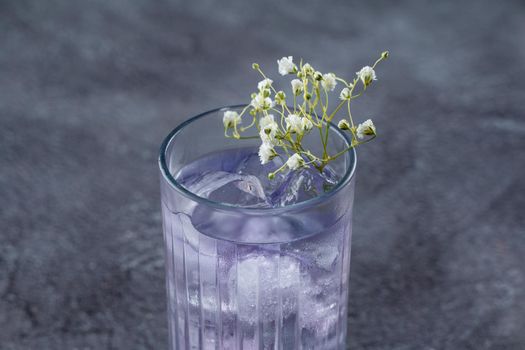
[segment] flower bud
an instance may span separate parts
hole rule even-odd
[[[280,105],[284,105],[286,102],[286,94],[282,91],[278,91],[275,96],[275,101]]]
[[[321,72],[317,71],[314,74],[314,79],[317,81],[321,81],[323,78],[323,76]]]
[[[254,70],[258,70],[259,68],[259,64],[258,63],[254,63],[253,62],[252,67]]]
[[[381,57],[384,61],[386,59],[389,58],[389,51],[384,51],[383,53],[382,51]]]
[[[342,130],[350,130],[350,126],[349,122],[345,119],[341,119],[338,124],[338,128]]]

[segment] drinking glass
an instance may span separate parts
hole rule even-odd
[[[281,207],[245,207],[213,200],[193,193],[183,186],[180,180],[186,166],[200,159],[211,159],[215,168],[219,162],[223,167],[234,161],[237,150],[256,149],[261,140],[239,140],[224,138],[222,114],[225,109],[240,111],[243,106],[230,106],[201,114],[186,121],[172,131],[163,142],[160,152],[161,194],[165,248],[170,349],[344,349],[347,330],[347,312],[356,154],[353,149],[329,164],[341,180],[331,189],[311,199]],[[348,147],[350,139],[331,124],[328,149],[332,155]],[[316,133],[302,142],[315,153],[320,153],[323,147]],[[208,171],[205,161],[200,163],[202,172]]]

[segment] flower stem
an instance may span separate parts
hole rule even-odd
[[[371,141],[372,140],[377,136],[375,135],[370,138],[364,141],[359,141],[353,144],[347,148],[339,152],[333,156],[329,156],[328,159],[328,161],[330,161],[334,160],[343,154],[356,147],[362,144],[364,144]]]

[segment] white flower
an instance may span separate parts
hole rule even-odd
[[[258,153],[260,160],[261,164],[263,164],[263,165],[267,163],[272,159],[277,156],[277,154],[272,145],[265,142],[264,142],[260,145]]]
[[[286,165],[286,166],[292,170],[296,170],[303,166],[304,166],[305,163],[304,160],[299,154],[295,153],[287,160]]]
[[[339,98],[342,100],[349,100],[351,97],[351,91],[348,87],[344,87],[346,88],[343,88],[340,94]]]
[[[357,130],[356,128],[357,137],[360,139],[364,138],[365,135],[376,135],[376,129],[372,121],[372,120],[369,119],[364,122],[358,125]]]
[[[289,56],[287,57],[283,57],[279,60],[277,60],[279,73],[283,76],[295,72],[297,68],[295,64],[293,62],[293,56]]]
[[[345,119],[343,119],[339,121],[338,126],[341,130],[350,130],[350,126],[349,122]]]
[[[252,106],[257,110],[266,110],[272,107],[273,107],[274,103],[269,97],[265,97],[261,94],[257,94],[252,100],[251,102],[251,106]]]
[[[285,119],[286,124],[288,129],[292,132],[298,133],[302,133],[303,129],[301,118],[298,115],[294,114],[289,114]]]
[[[293,94],[295,95],[299,95],[303,90],[304,86],[302,81],[298,79],[293,79],[291,82]]]
[[[261,139],[264,143],[268,143],[273,145],[277,143],[275,137],[278,131],[278,124],[274,120],[274,115],[270,114],[260,119],[259,124],[260,131],[259,135]]]
[[[309,75],[313,75],[315,73],[315,69],[308,63],[305,63],[302,68],[303,73],[307,76]]]
[[[267,143],[271,145],[278,145],[278,141],[275,137],[278,128],[270,127],[268,128],[266,133],[265,130],[260,130],[259,135],[260,138],[263,143]]]
[[[365,87],[371,84],[373,80],[377,80],[375,72],[373,68],[369,66],[364,66],[360,71],[356,73],[359,78],[363,83]]]
[[[313,127],[313,123],[308,118],[304,117],[302,117],[301,120],[302,129],[306,131],[308,131],[312,129]]]
[[[273,80],[266,78],[258,83],[258,87],[259,91],[264,91],[262,90],[268,89],[270,88],[273,82]]]
[[[262,131],[263,130],[268,126],[274,124],[276,124],[273,114],[268,114],[260,119],[259,122],[259,127]]]
[[[337,84],[336,77],[333,73],[326,73],[328,74],[324,74],[322,79],[321,83],[323,87],[326,91],[333,91],[335,88]]]
[[[223,123],[226,129],[227,128],[232,128],[236,125],[241,124],[242,121],[240,116],[237,112],[233,111],[225,111],[223,115]]]

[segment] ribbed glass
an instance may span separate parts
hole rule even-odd
[[[186,190],[175,178],[176,173],[187,164],[207,154],[240,146],[239,141],[225,139],[222,133],[222,108],[192,118],[174,130],[163,143],[160,156],[162,209],[166,255],[166,271],[170,349],[344,349],[347,331],[347,313],[352,213],[354,189],[355,152],[350,152],[337,161],[333,168],[341,175],[341,182],[330,192],[304,202],[280,208],[241,208],[204,199]],[[343,149],[349,143],[346,137],[332,127],[330,148],[333,153]],[[313,139],[309,148],[320,147]]]

